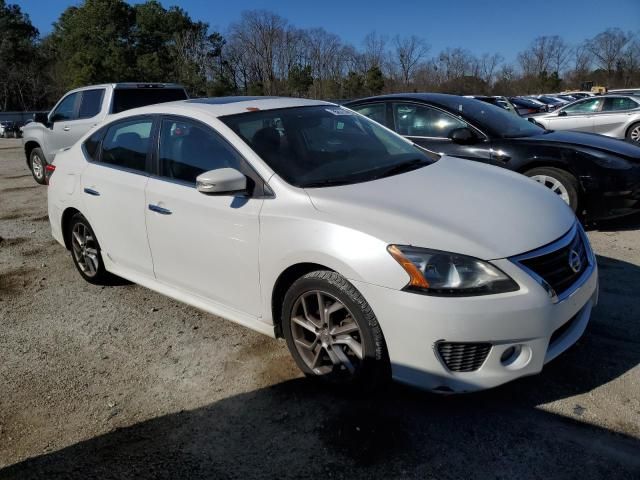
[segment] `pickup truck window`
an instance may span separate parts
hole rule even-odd
[[[105,91],[104,89],[94,89],[92,90],[86,90],[82,92],[82,96],[78,116],[79,119],[87,118],[91,118],[97,115],[101,111],[103,98]]]
[[[113,100],[112,113],[118,113],[127,110],[148,105],[173,101],[184,100],[188,98],[184,89],[180,88],[126,88],[122,89],[115,89],[113,94],[114,96]]]
[[[50,118],[52,122],[73,120],[77,118],[76,115],[76,102],[80,93],[76,92],[66,96],[52,113]]]

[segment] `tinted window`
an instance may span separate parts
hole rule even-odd
[[[75,113],[75,106],[79,93],[73,93],[64,98],[54,111],[50,117],[52,121],[61,121],[72,120],[76,118]]]
[[[400,134],[408,136],[447,138],[451,131],[460,128],[466,127],[467,123],[452,116],[430,107],[414,104],[394,104],[393,108],[396,130]]]
[[[90,160],[97,161],[98,159],[98,150],[104,131],[100,130],[91,135],[84,143],[84,147],[87,154]]]
[[[183,89],[169,88],[129,88],[127,89],[118,89],[114,90],[114,96],[112,109],[112,113],[117,113],[134,108],[154,104],[187,99],[187,95]]]
[[[631,99],[622,97],[618,98],[613,98],[605,98],[604,103],[605,101],[602,111],[611,111],[628,110],[636,108],[640,105]]]
[[[100,112],[102,105],[102,101],[104,93],[104,89],[97,89],[95,90],[87,90],[82,92],[82,96],[78,116],[78,118],[90,118],[96,116]]]
[[[252,112],[219,118],[233,130],[279,175],[290,184],[301,187],[317,187],[362,182],[400,173],[430,164],[439,157],[434,154],[430,156],[424,151],[365,117],[359,116],[344,108],[324,105]]]
[[[178,120],[163,120],[161,128],[159,157],[160,155],[160,176],[195,183],[196,177],[204,172],[220,168],[230,167],[241,170],[240,162],[237,154],[220,136],[207,127],[193,122]]]
[[[107,129],[103,143],[101,161],[107,163],[121,167],[137,170],[145,171],[146,159],[152,127],[152,120],[146,119],[144,120],[135,120],[116,123]]]
[[[353,107],[349,107],[361,114],[383,125],[386,125],[386,104],[382,103],[376,103],[378,104],[361,105]]]
[[[591,113],[599,111],[602,99],[598,98],[590,99],[574,103],[575,104],[570,105],[562,110],[563,111],[569,114]]]

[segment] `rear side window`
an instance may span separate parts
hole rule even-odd
[[[184,89],[176,88],[128,88],[124,89],[115,89],[113,94],[114,96],[113,100],[112,113],[117,113],[131,109],[148,105],[173,101],[184,100],[188,98]]]
[[[467,127],[467,123],[433,108],[421,105],[411,104],[394,104],[393,109],[396,127],[396,131],[401,135],[440,138],[447,138],[452,131],[456,129]]]
[[[613,111],[628,110],[636,108],[640,105],[633,100],[628,98],[617,98],[605,98],[605,102],[603,107],[603,111]]]
[[[162,122],[159,153],[160,163],[160,176],[195,184],[196,177],[202,173],[211,170],[229,167],[242,171],[241,162],[237,153],[217,134],[212,130],[198,123],[174,119],[167,119]]]
[[[91,118],[97,115],[101,111],[102,101],[104,94],[104,89],[96,89],[94,90],[86,90],[82,92],[82,96],[78,116],[79,119],[87,118]]]
[[[101,161],[112,165],[139,171],[144,171],[146,167],[146,163],[147,153],[149,148],[153,122],[151,119],[141,119],[114,123],[108,128],[105,135],[102,148]]]

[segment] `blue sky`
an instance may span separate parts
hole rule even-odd
[[[242,11],[249,9],[266,9],[276,12],[298,27],[322,27],[341,36],[343,40],[358,46],[366,34],[373,30],[388,36],[415,34],[422,37],[432,46],[431,55],[447,47],[463,47],[476,54],[499,52],[510,62],[535,36],[559,34],[571,44],[593,36],[608,27],[615,27],[640,33],[640,0],[435,0],[400,1],[360,0],[273,0],[269,2],[254,0],[161,0],[164,7],[179,3],[194,19],[208,22],[212,28],[223,32],[230,23],[238,20]],[[52,24],[67,6],[81,3],[76,0],[8,0],[20,5],[43,35],[49,32]]]

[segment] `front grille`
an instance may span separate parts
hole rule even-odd
[[[438,353],[442,360],[449,370],[456,372],[471,372],[479,369],[484,362],[491,348],[491,343],[465,343],[439,342],[436,344]]]
[[[557,295],[560,295],[572,286],[588,266],[587,252],[580,233],[577,229],[573,238],[568,245],[559,248],[549,253],[524,259],[518,260],[521,264],[539,276],[551,286]],[[579,269],[572,268],[571,264],[572,260],[575,262],[575,257],[579,258]]]

